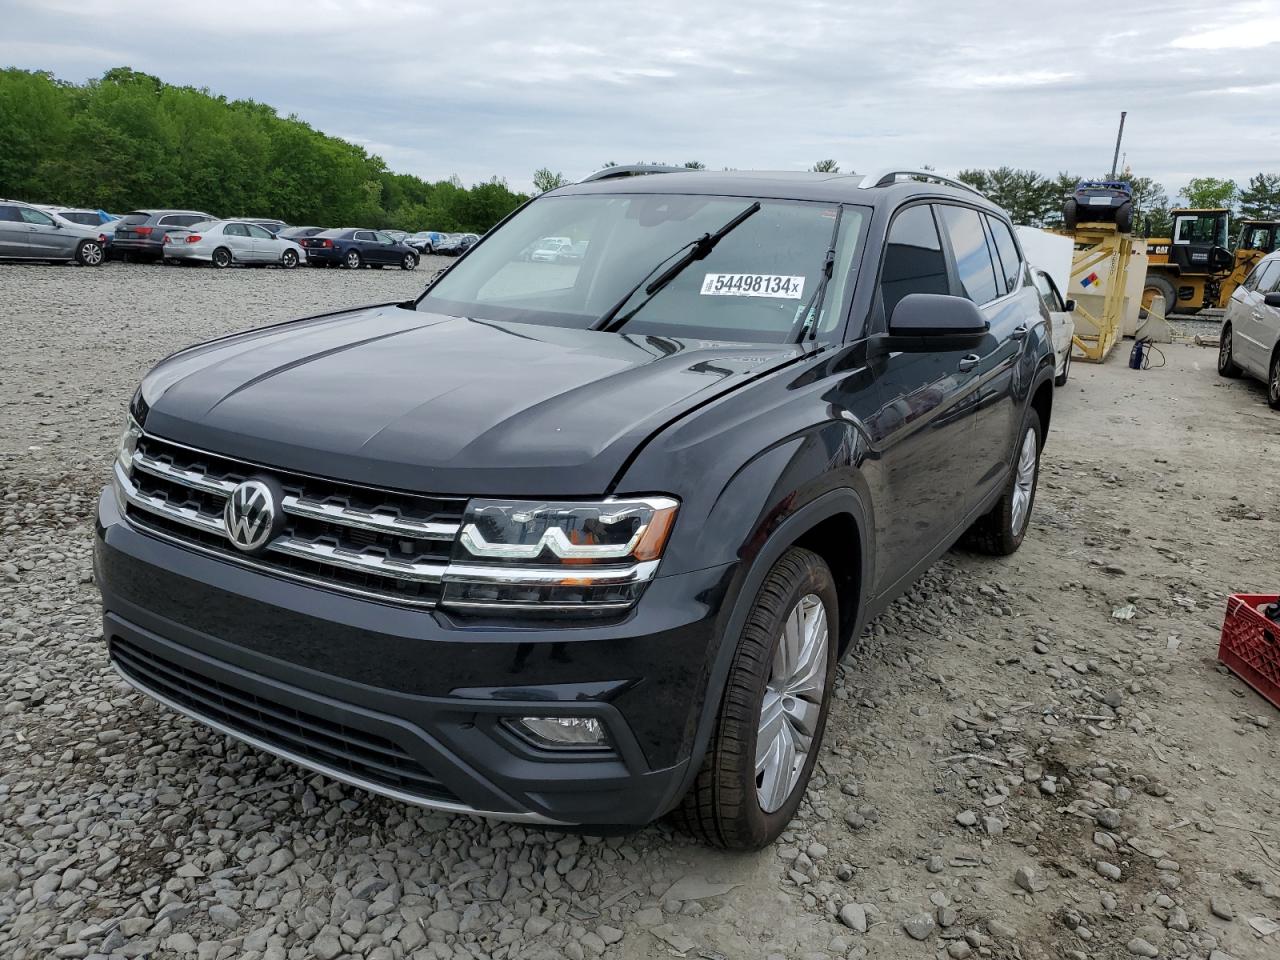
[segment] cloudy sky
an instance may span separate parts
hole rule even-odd
[[[1053,173],[1102,174],[1110,163],[1119,111],[1129,111],[1123,150],[1135,171],[1160,178],[1173,193],[1192,176],[1213,175],[1245,180],[1259,170],[1280,171],[1280,0],[1132,2],[1122,8],[1057,2],[798,0],[649,0],[639,3],[544,0],[449,2],[430,0],[167,0],[0,0],[0,64],[43,69],[77,82],[121,64],[236,98],[257,99],[382,155],[393,169],[435,179],[457,174],[469,183],[496,174],[525,189],[535,168],[546,165],[574,179],[608,162],[701,160],[712,168],[803,169],[822,158],[835,157],[845,171],[929,163],[942,171],[1007,164]]]

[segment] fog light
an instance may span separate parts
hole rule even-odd
[[[516,731],[539,746],[554,748],[583,748],[602,747],[608,744],[604,729],[595,718],[557,716],[553,717],[525,717],[512,720],[511,725]]]

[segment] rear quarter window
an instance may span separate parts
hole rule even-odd
[[[995,242],[997,257],[996,265],[998,278],[1003,280],[1005,292],[1014,292],[1021,284],[1021,259],[1016,242],[1008,225],[998,218],[987,215],[986,218],[991,235]]]

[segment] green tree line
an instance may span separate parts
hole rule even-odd
[[[120,212],[147,207],[189,208],[226,216],[274,217],[298,225],[393,227],[408,230],[485,231],[526,199],[497,178],[466,188],[456,177],[434,183],[388,170],[383,159],[341,139],[321,133],[293,116],[282,118],[268,105],[246,100],[229,100],[200,88],[173,86],[147,74],[121,66],[81,85],[62,81],[43,71],[0,69],[0,196],[39,202],[56,202]]]

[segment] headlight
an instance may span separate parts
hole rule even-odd
[[[658,496],[589,502],[557,502],[476,500],[470,501],[444,582],[443,605],[460,609],[501,608],[531,612],[599,614],[625,609],[634,604],[654,575],[674,522],[679,502],[669,497]]]
[[[117,455],[117,460],[127,473],[132,469],[133,456],[142,434],[141,430],[131,416],[130,416],[119,440]]]

